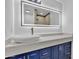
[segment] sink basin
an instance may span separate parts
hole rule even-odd
[[[45,33],[43,34],[39,34],[41,37],[50,36],[62,35],[65,33]]]
[[[10,37],[7,41],[6,39],[6,44],[20,44],[24,43],[28,44],[33,43],[38,41],[39,37],[40,36],[35,35],[32,35],[28,36],[14,36]]]

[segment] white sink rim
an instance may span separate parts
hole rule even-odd
[[[30,35],[28,36],[12,36],[10,37],[6,40],[5,41],[6,44],[17,43],[24,43],[28,42],[33,41],[33,42],[38,40],[39,38],[39,36],[37,35]]]

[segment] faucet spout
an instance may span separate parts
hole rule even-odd
[[[34,28],[32,26],[31,31],[32,36],[34,33]]]

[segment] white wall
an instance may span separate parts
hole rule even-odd
[[[63,9],[64,13],[62,15],[62,28],[63,32],[68,33],[73,33],[73,0],[60,0],[63,2],[64,8]]]
[[[56,1],[57,0],[42,0],[42,4],[47,5],[45,6],[49,6],[57,10],[62,10],[62,4],[61,3]]]
[[[12,35],[10,34],[13,34],[13,5],[12,0],[5,0],[6,4],[5,2],[5,38],[7,38]]]
[[[21,26],[21,0],[14,0],[14,35],[27,35],[25,36],[30,35],[30,28],[24,27]]]

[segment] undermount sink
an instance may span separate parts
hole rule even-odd
[[[37,41],[38,41],[39,37],[38,35],[31,35],[29,36],[14,36],[10,37],[7,41],[6,39],[6,45],[11,44],[20,44],[24,43],[28,44],[33,43]]]
[[[41,34],[37,34],[41,36],[39,37],[51,36],[62,35],[65,33],[43,33]]]

